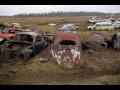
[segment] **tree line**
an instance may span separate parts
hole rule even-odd
[[[103,16],[110,15],[113,13],[109,13],[97,12],[81,12],[83,11],[77,12],[66,12],[60,11],[58,12],[52,12],[46,13],[48,12],[44,13],[26,13],[18,14],[11,16],[6,16],[6,17],[20,18],[33,17],[68,17],[71,16],[69,17],[76,16]],[[115,13],[113,14],[118,16],[120,15],[120,13]],[[1,16],[1,17],[5,17],[5,16]]]

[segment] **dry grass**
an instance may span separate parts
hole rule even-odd
[[[111,49],[106,50],[102,49],[92,50],[88,50],[84,51],[85,59],[87,62],[87,66],[83,68],[76,70],[67,70],[60,67],[56,62],[56,61],[49,56],[50,46],[43,51],[37,55],[33,58],[32,58],[27,62],[18,62],[18,61],[10,63],[2,64],[0,64],[0,84],[6,84],[11,85],[16,84],[21,85],[25,84],[32,85],[38,84],[37,85],[43,84],[47,84],[51,85],[56,84],[64,85],[69,84],[78,85],[89,84],[96,85],[94,84],[112,85],[110,84],[120,85],[120,56],[119,54],[120,52],[115,51]],[[60,17],[48,18],[44,17],[42,18],[0,18],[0,23],[6,22],[9,23],[15,22],[19,23],[24,27],[28,27],[35,26],[36,28],[45,32],[53,32],[57,31],[57,29],[63,25],[68,23],[72,23],[76,24],[81,28],[77,30],[79,33],[82,40],[86,40],[89,33],[94,31],[89,31],[86,29],[87,23],[87,19],[90,17]],[[107,37],[107,35],[111,35],[114,33],[119,32],[119,30],[114,30],[116,31],[98,31],[96,32],[101,32],[105,34]],[[39,62],[39,60],[42,56],[43,57],[49,58],[49,61],[43,63]],[[59,23],[57,25],[53,27],[47,24],[51,22]],[[18,72],[11,72],[11,70],[15,70],[14,69]]]

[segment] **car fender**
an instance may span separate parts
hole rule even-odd
[[[108,46],[107,42],[102,42],[101,46],[103,47],[107,47]]]
[[[28,60],[33,52],[33,50],[31,49],[25,48],[27,49],[22,50],[19,55],[18,57],[25,60]]]

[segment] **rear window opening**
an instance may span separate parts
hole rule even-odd
[[[69,40],[64,40],[60,42],[60,45],[75,45],[77,44],[73,41]]]

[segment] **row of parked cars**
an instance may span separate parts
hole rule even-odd
[[[120,21],[118,20],[104,19],[97,19],[99,20],[95,19],[91,19],[87,21],[92,24],[88,26],[87,25],[87,29],[92,30],[96,30],[94,29],[99,30],[106,30],[104,29],[110,30],[119,29],[120,27]]]
[[[65,31],[64,32],[60,32],[56,33],[54,37],[53,42],[51,49],[51,56],[57,61],[59,65],[64,67],[71,68],[78,68],[84,66],[86,63],[84,56],[83,51],[84,50],[96,47],[99,48],[101,47],[106,49],[111,48],[115,49],[120,50],[120,33],[117,33],[110,36],[106,36],[102,33],[95,32],[89,33],[88,39],[85,41],[81,41],[80,36],[78,33],[74,33],[73,31],[69,32]]]
[[[35,56],[37,54],[47,46],[47,44],[44,37],[42,32],[35,29],[31,29],[29,30],[27,29],[24,31],[19,30],[19,32],[2,32],[4,31],[3,27],[1,30],[0,37],[0,62],[5,62],[14,61],[20,59],[26,61],[31,57]],[[9,30],[5,28],[5,30],[12,31],[16,31],[16,29],[12,30]]]
[[[106,47],[104,48],[112,47],[119,50],[120,48],[120,33],[115,34],[111,36],[107,36],[107,38],[104,34],[95,32],[89,34],[88,38],[85,42],[81,41],[80,35],[76,32],[73,30],[59,29],[59,31],[53,35],[51,41],[52,39],[50,54],[53,58],[55,60],[56,60],[59,65],[65,68],[79,68],[85,65],[86,63],[83,52],[84,48],[84,47],[88,49],[94,47]],[[0,33],[0,61],[5,62],[13,61],[18,60],[22,60],[26,61],[30,59],[29,58],[33,57],[48,46],[48,42],[47,41],[48,39],[42,31],[34,29],[27,29],[18,33]]]

